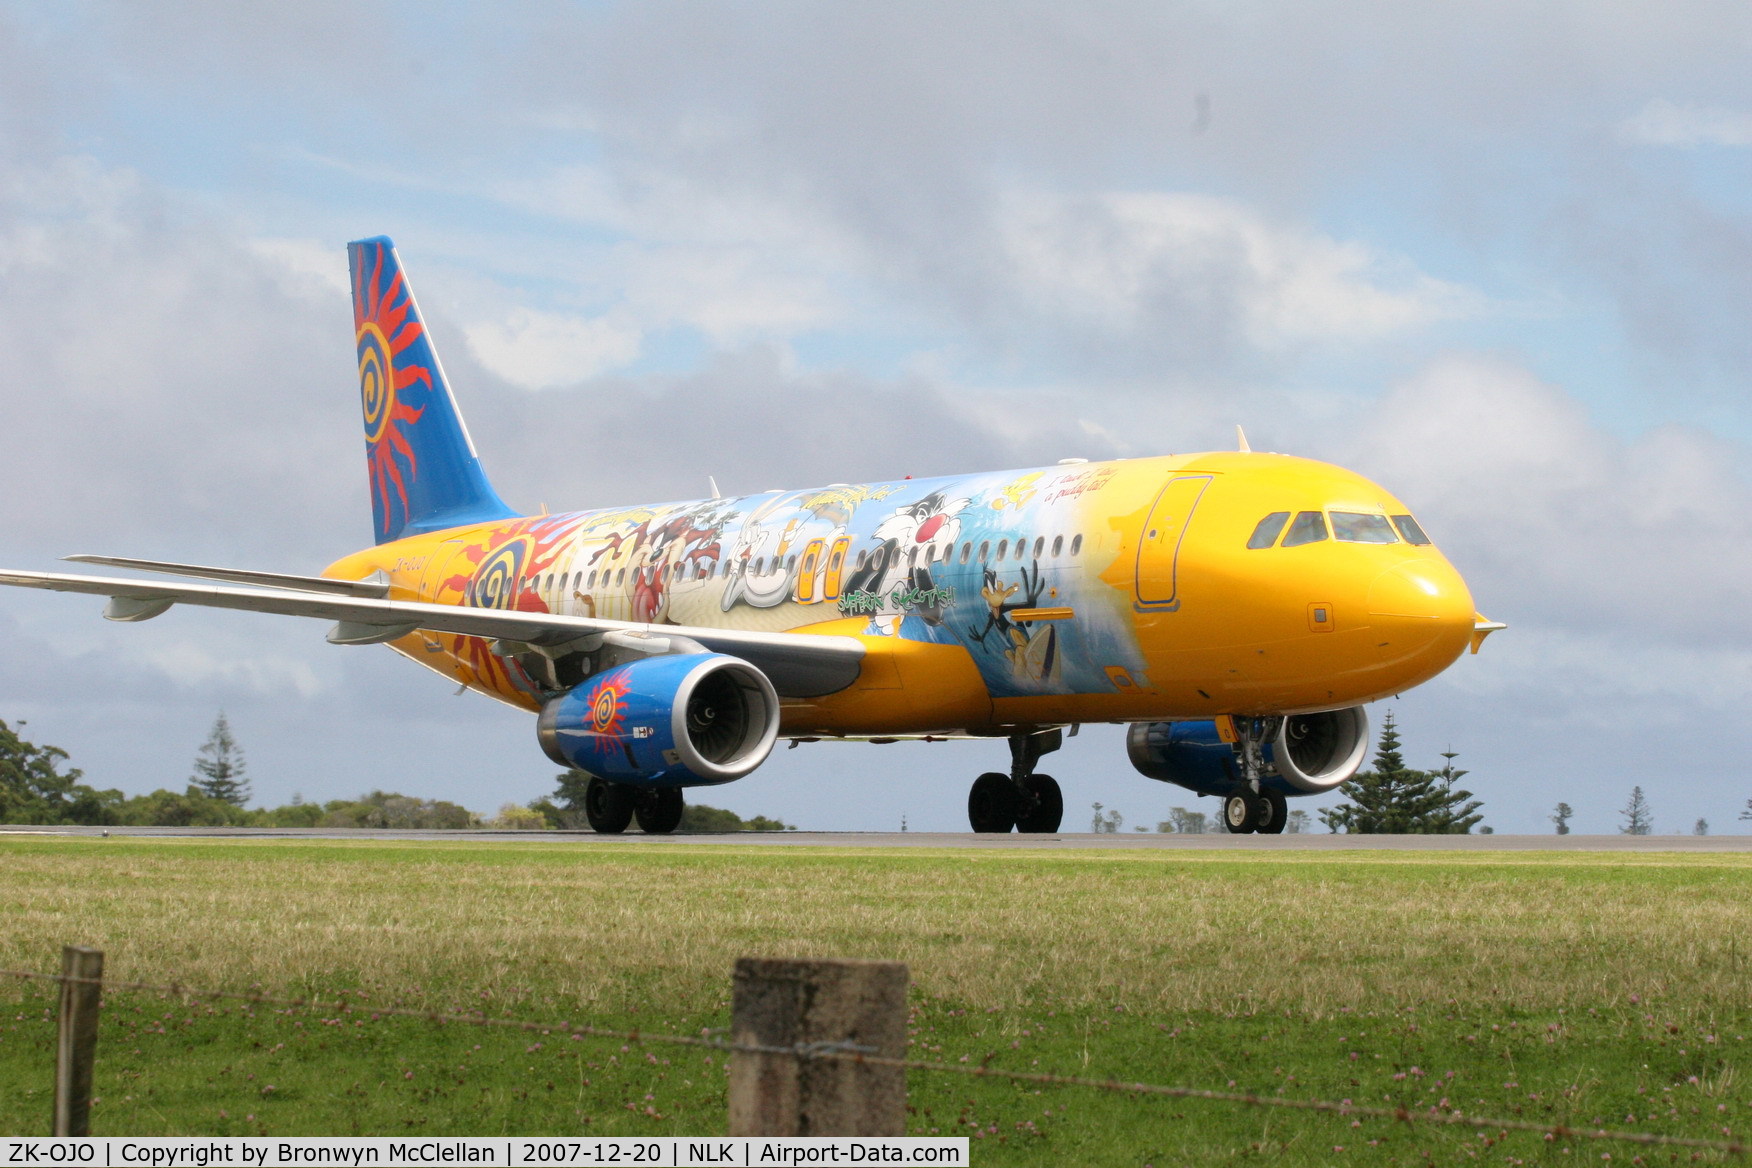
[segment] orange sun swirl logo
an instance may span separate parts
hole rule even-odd
[[[593,747],[600,751],[610,751],[625,732],[626,712],[624,701],[629,692],[625,669],[615,669],[597,682],[590,696],[590,726],[593,736],[590,741]]]
[[[364,428],[368,446],[375,447],[381,440],[388,426],[395,399],[393,380],[393,361],[388,340],[375,322],[367,322],[359,329],[357,342]]]
[[[387,256],[381,244],[365,250],[355,275],[354,303],[362,411],[367,447],[369,473],[380,537],[400,527],[393,517],[396,502],[405,518],[409,508],[408,485],[417,476],[418,460],[409,435],[425,410],[401,401],[403,390],[418,393],[420,386],[430,393],[433,384],[423,326],[415,314],[413,302],[399,270],[383,282]]]

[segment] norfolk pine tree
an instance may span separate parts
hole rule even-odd
[[[1454,752],[1446,752],[1444,768],[1436,772],[1417,771],[1405,767],[1394,715],[1390,711],[1384,719],[1373,767],[1354,776],[1340,787],[1350,801],[1319,813],[1331,831],[1362,834],[1467,834],[1480,821],[1479,804],[1468,790],[1454,788],[1454,782],[1467,772],[1453,768]]]
[[[209,797],[242,807],[251,796],[242,750],[231,734],[225,714],[220,712],[206,741],[199,750],[194,764],[196,775],[192,779],[192,785]]]
[[[1652,811],[1639,786],[1635,786],[1626,807],[1620,811],[1625,817],[1625,824],[1620,830],[1620,834],[1647,835],[1652,832]]]

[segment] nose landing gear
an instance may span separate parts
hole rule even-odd
[[[994,771],[982,774],[971,787],[968,803],[969,821],[975,833],[1007,833],[1013,830],[1025,833],[1051,834],[1059,829],[1063,813],[1062,791],[1050,775],[1033,773],[1041,755],[1057,750],[1062,744],[1062,731],[1054,729],[1043,732],[1012,734],[1009,739],[1013,765],[1008,776]]]
[[[1238,736],[1237,744],[1243,775],[1235,790],[1225,797],[1223,805],[1223,822],[1228,832],[1238,834],[1279,834],[1283,832],[1287,816],[1287,800],[1280,792],[1263,787],[1261,776],[1264,771],[1263,746],[1277,731],[1279,718],[1245,718],[1237,717],[1232,720]]]

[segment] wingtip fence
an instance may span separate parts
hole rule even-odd
[[[865,960],[740,958],[735,965],[730,1039],[611,1028],[573,1022],[492,1018],[476,1012],[373,1005],[374,1013],[429,1021],[616,1040],[625,1043],[705,1048],[730,1054],[729,1134],[752,1136],[905,1135],[906,1073],[917,1072],[1332,1115],[1354,1119],[1385,1119],[1416,1126],[1469,1128],[1498,1134],[1529,1133],[1546,1139],[1689,1149],[1742,1157],[1752,1150],[1752,1143],[1470,1115],[1458,1109],[1392,1107],[1039,1072],[1016,1071],[979,1064],[951,1064],[905,1057],[907,969],[903,963]],[[182,984],[105,979],[101,951],[67,945],[60,974],[0,968],[0,976],[60,985],[53,1135],[88,1136],[99,1005],[103,991],[157,993],[186,1000],[233,1001],[306,1011],[348,1004],[343,996],[286,997],[261,993],[202,989]]]

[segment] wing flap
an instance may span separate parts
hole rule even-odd
[[[388,582],[376,579],[359,581],[297,575],[86,554],[74,554],[63,558],[71,562],[123,568],[177,576],[329,594],[382,598],[388,595]]]
[[[632,622],[424,603],[271,588],[246,588],[0,569],[0,585],[108,596],[112,612],[141,614],[118,619],[148,619],[176,603],[336,621],[331,637],[336,643],[359,644],[391,639],[417,629],[550,647],[593,634],[617,632],[649,637],[686,637],[710,650],[740,657],[765,672],[780,694],[789,697],[817,697],[844,689],[858,678],[866,647],[854,637],[800,633],[774,633]]]

